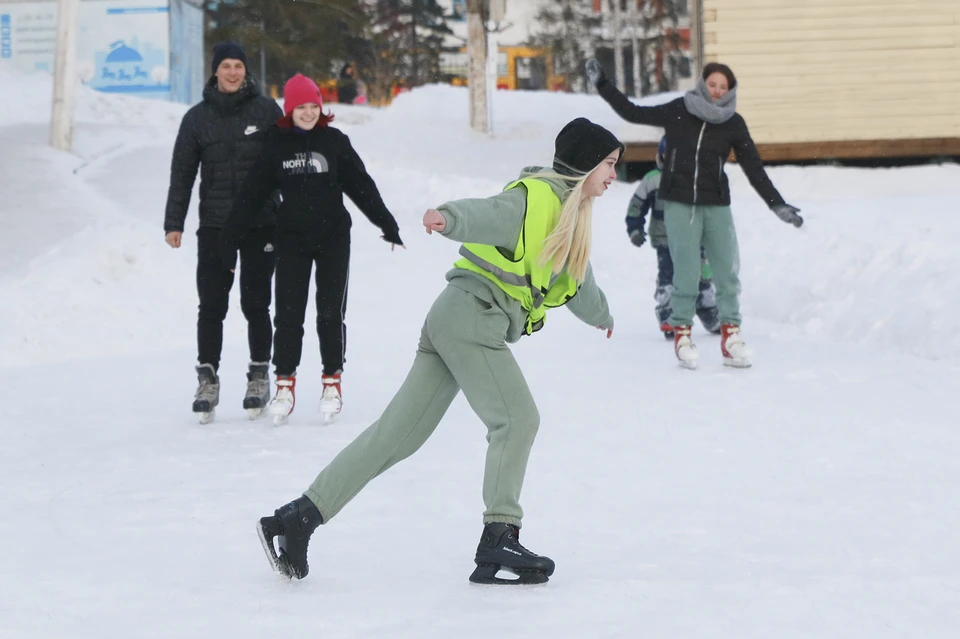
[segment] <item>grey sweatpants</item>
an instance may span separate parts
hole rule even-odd
[[[672,326],[691,325],[696,308],[701,272],[701,244],[712,270],[713,281],[716,287],[716,301],[720,319],[723,324],[741,325],[739,302],[740,287],[739,274],[739,255],[737,238],[730,206],[716,206],[692,205],[666,201],[664,217],[669,247],[674,266],[672,304],[672,315],[668,321]]]
[[[371,480],[418,450],[432,434],[457,394],[462,390],[469,404],[486,426],[488,446],[483,480],[484,522],[502,522],[520,526],[523,513],[519,501],[528,459],[539,425],[539,413],[522,373],[505,341],[508,319],[499,307],[489,305],[472,294],[449,285],[437,299],[427,315],[413,365],[400,389],[379,418],[336,456],[304,493],[317,506],[326,524]]]

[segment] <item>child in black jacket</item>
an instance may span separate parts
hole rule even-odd
[[[221,235],[222,256],[227,269],[234,270],[237,243],[249,227],[252,218],[273,191],[279,189],[282,201],[278,216],[275,294],[276,307],[273,362],[277,378],[277,392],[269,407],[277,423],[282,423],[295,407],[295,374],[301,358],[304,320],[312,266],[316,262],[317,326],[323,367],[321,408],[328,420],[339,414],[342,404],[340,380],[344,363],[346,329],[344,323],[348,282],[351,218],[342,201],[345,193],[382,232],[382,238],[393,245],[402,245],[396,220],[387,209],[374,182],[345,134],[329,125],[334,116],[322,114],[322,98],[315,82],[298,73],[284,85],[284,117],[268,132],[258,164],[249,173]]]

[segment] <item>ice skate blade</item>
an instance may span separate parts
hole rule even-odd
[[[288,421],[289,414],[274,414],[272,417],[273,424],[276,426],[280,426],[285,425]]]
[[[329,424],[333,423],[336,419],[339,413],[333,412],[322,412],[323,416],[324,424]]]
[[[265,413],[267,409],[260,407],[256,408],[246,408],[246,413],[249,420],[253,421],[258,419],[262,417]]]
[[[215,409],[205,412],[197,412],[196,414],[198,418],[199,423],[203,425],[209,424],[214,421],[215,417]]]
[[[736,368],[750,368],[752,365],[752,361],[747,358],[731,358],[723,357],[723,365],[726,366]]]
[[[256,524],[257,533],[268,561],[271,567],[274,572],[281,573],[279,562],[279,558],[274,547],[273,542],[274,535],[269,531],[267,531],[263,523],[263,520],[259,520]]]
[[[549,578],[544,572],[531,570],[517,570],[510,567],[486,564],[478,564],[469,578],[470,583],[485,585],[540,585],[548,582]],[[497,575],[501,570],[515,575],[515,579],[502,578]]]

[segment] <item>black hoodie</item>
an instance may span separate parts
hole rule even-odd
[[[245,84],[234,94],[223,93],[218,90],[216,77],[212,77],[204,89],[202,102],[189,109],[183,118],[174,148],[164,226],[165,232],[183,231],[192,190],[199,165],[201,175],[199,217],[201,227],[222,228],[242,184],[260,152],[265,132],[283,113],[275,101],[262,95],[253,77],[248,75]],[[252,223],[254,227],[274,224],[276,220],[276,203],[271,199],[257,211]]]
[[[282,200],[277,221],[277,242],[287,246],[293,244],[308,249],[316,248],[331,234],[350,229],[352,221],[342,199],[345,193],[388,240],[400,244],[397,222],[386,207],[374,182],[345,134],[333,127],[317,126],[309,132],[294,128],[274,127],[267,132],[261,155],[242,186],[222,235],[223,258],[235,253],[236,242],[252,225],[257,213],[273,191],[278,189]]]

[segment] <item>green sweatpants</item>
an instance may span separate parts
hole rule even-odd
[[[670,253],[674,264],[672,304],[672,315],[668,321],[673,326],[691,325],[695,312],[701,274],[701,256],[700,249],[702,244],[709,263],[717,293],[716,297],[720,321],[724,324],[740,325],[739,296],[741,288],[739,278],[739,249],[730,206],[695,206],[675,202],[665,201],[664,217]]]
[[[518,503],[529,456],[539,425],[539,413],[520,369],[505,341],[508,319],[501,310],[454,286],[448,286],[437,299],[427,315],[413,365],[400,389],[379,418],[336,456],[304,493],[317,506],[326,524],[371,480],[418,450],[432,434],[460,390],[487,428],[487,450],[482,493],[485,506],[483,522],[501,522],[520,526],[523,513]]]

